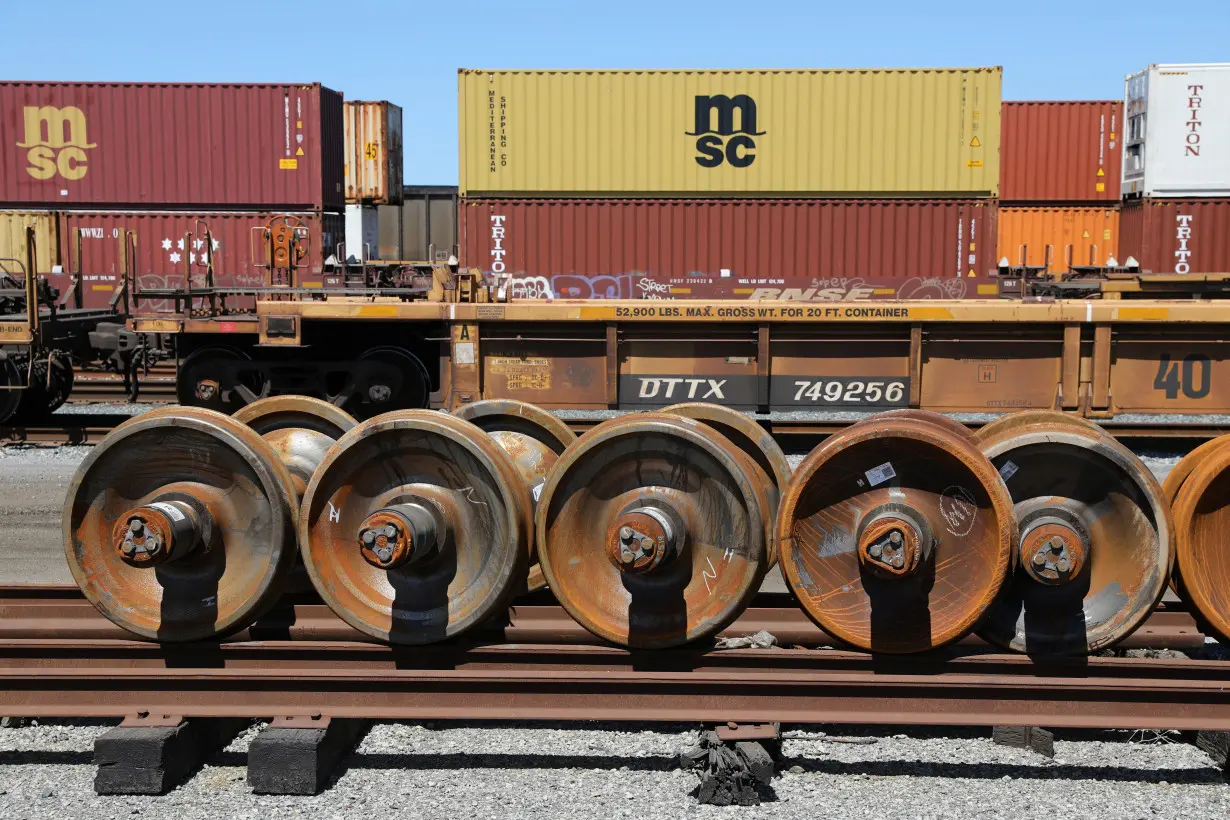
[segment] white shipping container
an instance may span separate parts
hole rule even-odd
[[[347,204],[345,211],[345,252],[346,262],[351,264],[380,259],[378,210],[376,206]]]
[[[1230,195],[1230,63],[1203,63],[1199,64],[1155,64],[1125,79],[1125,139],[1123,155],[1123,192],[1125,196],[1166,197],[1222,197]]]

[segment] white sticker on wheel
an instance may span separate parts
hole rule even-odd
[[[1014,475],[1018,472],[1018,466],[1013,461],[1009,460],[1003,464],[999,470],[999,474],[1004,481],[1008,481]]]
[[[186,516],[173,504],[162,502],[155,502],[148,505],[152,508],[157,510],[165,515],[172,521],[177,523],[186,519]]]
[[[865,472],[869,484],[873,487],[883,483],[897,476],[891,463],[885,463]]]

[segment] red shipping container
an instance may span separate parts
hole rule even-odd
[[[512,276],[513,297],[532,298],[694,298],[820,300],[916,298],[968,298],[999,295],[995,269],[997,206],[990,200],[790,200],[779,199],[517,200],[468,200],[461,203],[461,263],[495,277]]]
[[[340,211],[344,208],[342,95],[319,85],[0,82],[0,200],[9,206],[65,208],[86,205],[105,205],[120,208],[227,208]]]
[[[191,267],[194,288],[204,285],[210,253],[213,258],[215,287],[261,287],[266,281],[266,270],[257,266],[267,261],[259,231],[276,216],[269,213],[150,213],[63,212],[58,215],[60,258],[66,271],[50,276],[51,284],[66,295],[74,289],[74,276],[79,276],[83,308],[108,308],[124,276],[122,244],[125,231],[132,231],[136,236],[135,267],[142,288],[184,287],[186,264]],[[299,276],[301,285],[327,287],[336,284],[324,278],[324,261],[345,235],[342,215],[301,213],[290,215],[292,220],[301,220],[308,230],[308,256]],[[169,299],[144,299],[131,311],[135,314],[164,313],[175,309]],[[226,299],[228,309],[251,309],[254,298],[233,296]]]
[[[1005,102],[1001,110],[1000,200],[1006,202],[1091,202],[1116,201],[1120,198],[1123,113],[1123,101],[1045,101]]]
[[[1135,258],[1144,273],[1230,273],[1230,199],[1148,199],[1124,201],[1120,219],[1119,261],[1125,262],[1128,257]]]

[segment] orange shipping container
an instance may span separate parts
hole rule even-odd
[[[1119,210],[1113,207],[1021,207],[1001,206],[999,216],[997,257],[1006,258],[1011,265],[1046,266],[1048,271],[1065,272],[1070,266],[1105,265],[1109,257],[1117,257],[1119,237]]]

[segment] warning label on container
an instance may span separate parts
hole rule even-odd
[[[297,170],[297,166],[298,162],[297,159],[291,158],[283,158],[279,160],[279,168],[282,170]]]
[[[495,357],[488,360],[490,364],[490,373],[507,377],[507,390],[546,390],[551,388],[551,360],[546,358],[535,358]]]
[[[971,138],[970,147],[980,147],[981,145],[980,141],[976,135]]]

